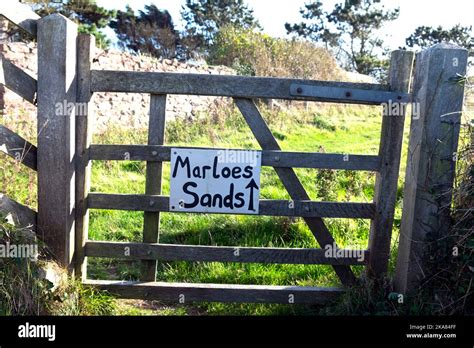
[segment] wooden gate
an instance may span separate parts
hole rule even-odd
[[[35,36],[38,31],[38,82],[2,60],[6,85],[33,102],[36,91],[38,103],[38,147],[31,146],[31,150],[23,162],[38,171],[38,230],[58,261],[74,270],[84,282],[127,298],[154,299],[189,303],[196,301],[284,303],[322,303],[337,296],[356,280],[350,265],[365,265],[372,277],[380,277],[387,271],[398,180],[406,104],[412,100],[409,93],[413,58],[413,52],[398,51],[392,52],[388,85],[376,84],[233,76],[91,70],[95,42],[91,35],[78,35],[76,25],[60,15],[55,14],[39,19],[32,15],[13,11],[9,18]],[[170,212],[169,197],[161,195],[162,163],[171,160],[171,147],[164,144],[167,95],[191,95],[232,97],[262,149],[262,166],[273,167],[292,200],[259,200],[259,215],[302,217],[322,248],[306,249],[239,247],[238,257],[234,247],[157,244],[160,212]],[[260,98],[374,105],[401,105],[402,114],[388,114],[383,117],[379,152],[377,156],[367,155],[335,154],[282,151],[257,108],[255,100]],[[341,281],[341,287],[331,288],[296,286],[272,286],[175,283],[155,282],[156,261],[184,261],[301,264],[330,264]],[[91,145],[91,115],[89,104],[95,92],[147,93],[151,95],[148,145]],[[292,168],[304,168],[371,171],[376,173],[374,201],[370,203],[313,202]],[[146,192],[142,195],[106,194],[89,192],[91,162],[96,161],[125,159],[146,162]],[[144,211],[143,243],[126,243],[88,240],[89,209],[108,209]],[[325,255],[324,246],[334,245],[334,240],[324,222],[323,218],[362,218],[371,220],[369,242],[362,261],[357,257],[330,257]],[[87,279],[87,257],[100,257],[141,260],[144,266],[141,281],[130,282]],[[66,111],[59,118],[54,109],[58,102],[81,103],[81,108]],[[24,140],[13,136],[13,142],[25,144]],[[11,80],[12,75],[23,80]]]
[[[0,58],[0,84],[5,87],[14,92],[24,100],[36,106],[37,100],[37,80],[28,74],[1,55]],[[33,171],[37,171],[37,147],[14,132],[3,125],[0,125],[0,151]],[[0,191],[0,212],[7,214],[7,218],[17,226],[24,227],[36,228],[37,218],[36,212],[29,208],[11,199]],[[20,27],[24,32],[32,37],[36,36],[37,29],[36,22],[40,17],[24,6],[6,6],[2,4],[0,7],[0,14],[4,16]]]
[[[79,102],[88,102],[93,92],[113,92],[146,93],[151,94],[148,145],[89,145],[90,131],[86,120],[92,116],[85,114],[77,123],[77,134],[81,139],[77,153],[83,154],[76,190],[76,204],[84,206],[76,221],[77,237],[82,243],[76,244],[76,253],[82,256],[76,260],[77,272],[82,273],[84,282],[127,298],[154,299],[180,302],[207,301],[235,302],[316,303],[321,303],[338,295],[344,288],[324,288],[320,287],[200,284],[155,282],[156,260],[166,261],[246,262],[253,263],[318,264],[332,265],[343,286],[350,286],[356,279],[349,265],[366,265],[373,276],[380,276],[386,272],[389,254],[405,115],[387,115],[383,117],[379,156],[292,152],[283,152],[261,115],[255,103],[258,98],[365,104],[372,105],[406,103],[410,100],[409,91],[413,54],[404,50],[392,53],[389,85],[333,82],[269,78],[186,74],[90,70],[92,41],[90,37],[81,37],[79,47],[79,92],[85,99]],[[239,253],[235,253],[236,247],[157,244],[160,212],[171,212],[169,198],[161,195],[162,162],[170,161],[171,147],[164,145],[166,99],[168,94],[219,96],[232,97],[262,149],[262,166],[273,167],[292,200],[259,200],[259,215],[303,217],[322,249],[260,248],[239,247]],[[341,170],[359,170],[377,172],[374,203],[345,203],[312,201],[292,168],[311,168]],[[90,161],[125,160],[146,161],[146,193],[142,195],[88,193]],[[87,213],[88,209],[106,209],[144,211],[143,243],[91,241],[87,237]],[[370,238],[363,260],[357,257],[325,257],[324,247],[335,243],[322,218],[358,218],[371,219]],[[86,257],[102,257],[144,261],[144,270],[140,282],[93,280],[86,279]]]
[[[0,194],[0,211],[8,213],[21,226],[31,225],[47,246],[55,260],[80,276],[85,282],[127,297],[193,301],[317,303],[333,298],[356,280],[350,265],[366,265],[371,276],[379,279],[386,271],[389,256],[406,102],[418,103],[420,113],[411,126],[402,224],[395,285],[403,294],[422,282],[427,236],[450,224],[449,208],[440,214],[440,208],[449,206],[453,182],[464,92],[463,80],[466,73],[467,50],[451,44],[441,43],[421,52],[417,58],[413,92],[409,94],[413,56],[412,52],[396,51],[392,54],[388,85],[248,77],[136,72],[96,71],[91,69],[94,41],[90,35],[79,35],[77,25],[57,13],[40,19],[28,6],[12,0],[0,2],[0,13],[38,42],[38,75],[36,79],[4,58],[0,58],[0,83],[37,107],[37,147],[0,125],[0,150],[38,173],[38,213]],[[160,212],[169,212],[169,198],[161,195],[161,179],[162,163],[170,160],[170,147],[164,145],[166,98],[170,93],[232,97],[262,148],[262,165],[274,168],[293,201],[261,200],[259,206],[260,215],[303,217],[322,249],[240,248],[237,258],[234,247],[171,245],[157,243]],[[283,152],[260,114],[254,101],[259,98],[378,105],[387,103],[389,112],[383,117],[379,155],[373,156],[291,152]],[[341,282],[341,288],[155,283],[156,260],[171,260],[332,265]],[[91,136],[89,104],[93,93],[106,91],[151,94],[149,140],[147,146],[90,145]],[[376,173],[374,201],[369,203],[312,202],[292,168],[311,168],[341,170],[362,170]],[[128,159],[147,162],[145,195],[114,195],[89,192],[91,162],[101,160],[122,160],[125,152]],[[91,241],[87,238],[89,209],[117,209],[145,211],[143,243],[119,243]],[[335,242],[322,218],[363,218],[371,220],[369,243],[362,262],[354,257],[333,258],[325,255],[324,248]],[[142,282],[135,283],[89,280],[86,276],[86,257],[109,257],[143,260]],[[68,106],[58,115],[57,104]],[[131,256],[125,256],[124,248],[129,248]]]

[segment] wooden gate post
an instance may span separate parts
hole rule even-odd
[[[74,249],[74,218],[75,174],[74,162],[75,146],[76,68],[76,47],[77,25],[60,14],[53,14],[38,20],[38,86],[37,91],[38,113],[38,149],[37,153],[38,165],[38,231],[56,260],[62,265],[72,270],[72,260]]]
[[[397,104],[401,107],[393,109],[387,107],[383,113],[379,155],[381,163],[380,171],[377,173],[374,192],[374,201],[377,207],[375,216],[371,224],[369,238],[369,248],[368,273],[375,278],[380,279],[387,271],[390,249],[398,182],[405,117],[405,109],[402,104]],[[402,50],[392,51],[389,74],[389,82],[392,91],[408,93],[410,88],[414,56],[412,52]],[[395,104],[399,103],[399,99],[388,102]]]
[[[75,250],[75,276],[83,280],[87,278],[87,264],[84,249],[88,236],[89,218],[87,199],[90,188],[91,164],[88,152],[92,136],[91,128],[93,113],[93,109],[90,104],[92,98],[92,94],[90,86],[91,80],[91,69],[95,46],[95,36],[88,34],[79,34],[77,42],[77,97],[76,124],[76,189],[75,193],[76,204],[75,239],[76,237]]]
[[[429,242],[445,236],[450,226],[450,208],[454,176],[464,90],[463,85],[458,82],[460,76],[465,76],[468,51],[452,44],[441,43],[421,52],[417,56],[413,95],[412,117],[404,192],[403,210],[396,272],[394,281],[395,289],[401,293],[406,293],[417,289],[425,275],[426,262],[429,258],[428,252]]]

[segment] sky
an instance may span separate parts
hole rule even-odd
[[[451,27],[459,23],[464,26],[474,26],[474,0],[382,0],[382,4],[387,8],[400,7],[400,15],[398,19],[388,24],[381,32],[388,47],[393,50],[405,45],[405,39],[413,32],[415,28],[422,25]],[[299,11],[310,0],[246,0],[246,2],[254,11],[255,16],[263,27],[265,32],[275,37],[285,37],[287,33],[283,25],[287,22],[292,23],[301,22],[301,17]],[[99,5],[107,8],[124,9],[128,3],[135,10],[141,9],[147,4],[153,3],[160,9],[165,9],[169,11],[177,27],[182,28],[180,11],[186,0],[135,0],[131,1],[115,0],[96,0]],[[328,9],[332,8],[334,4],[344,0],[323,0]],[[113,35],[113,31],[109,30],[107,35]]]

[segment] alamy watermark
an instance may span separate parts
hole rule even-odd
[[[4,244],[0,244],[0,258],[27,258],[35,262],[38,258],[38,244],[12,244],[8,242]]]
[[[235,164],[249,164],[254,167],[257,165],[259,156],[260,156],[260,151],[252,150],[232,150],[227,149],[223,150],[217,150],[217,159],[218,163]]]
[[[35,339],[40,338],[44,338],[51,342],[55,341],[56,335],[56,325],[43,325],[31,324],[27,321],[24,325],[19,325],[18,330],[18,338],[33,338]]]
[[[324,255],[327,258],[332,258],[336,259],[341,258],[354,258],[358,260],[356,261],[363,262],[365,258],[365,250],[363,249],[358,248],[348,249],[339,249],[335,242],[331,243],[333,244],[329,244],[324,247],[325,252]]]
[[[412,118],[414,120],[420,119],[420,110],[421,106],[419,102],[413,102],[409,103],[405,102],[399,102],[390,100],[386,103],[382,103],[381,105],[383,108],[383,116],[405,116],[408,106],[411,106]]]
[[[77,116],[78,115],[87,115],[87,111],[88,103],[82,102],[72,102],[65,100],[61,101],[63,102],[57,102],[55,105],[55,115],[58,116],[68,116],[73,114]]]

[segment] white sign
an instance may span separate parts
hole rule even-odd
[[[258,214],[260,181],[261,151],[245,150],[224,150],[184,149],[171,149],[170,207],[170,211],[187,212],[229,213],[240,214]]]

